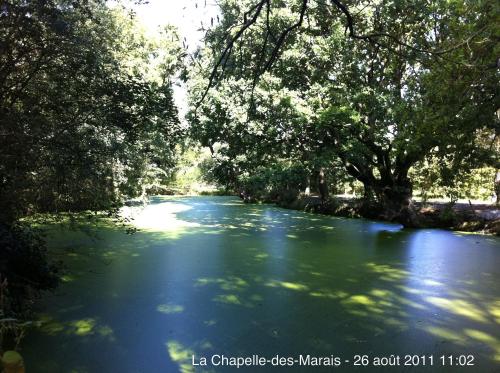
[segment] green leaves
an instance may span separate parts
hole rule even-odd
[[[0,57],[0,221],[11,222],[21,216],[39,211],[68,211],[106,209],[114,206],[126,194],[131,196],[144,193],[143,180],[150,179],[151,169],[160,169],[155,173],[160,179],[172,169],[175,145],[183,135],[173,100],[171,81],[182,61],[183,55],[174,29],[166,28],[160,38],[153,40],[146,37],[126,12],[118,8],[111,9],[99,1],[91,1],[79,7],[69,6],[65,1],[45,2],[27,2],[11,1],[3,9],[0,31],[3,49]]]
[[[237,173],[250,175],[261,167],[271,167],[282,162],[299,160],[305,166],[318,160],[331,164],[339,161],[350,175],[363,183],[367,189],[411,192],[410,168],[436,152],[450,160],[457,174],[499,158],[485,156],[485,141],[477,141],[482,137],[492,140],[498,124],[495,114],[498,104],[498,73],[496,68],[498,27],[495,21],[495,2],[457,2],[437,1],[430,4],[417,4],[403,0],[369,3],[355,1],[348,3],[355,34],[345,28],[344,15],[335,6],[311,3],[306,12],[306,21],[300,29],[290,35],[280,49],[272,69],[261,74],[280,32],[299,12],[298,2],[291,0],[273,4],[272,13],[258,19],[232,47],[225,61],[224,79],[217,78],[218,85],[210,90],[201,107],[192,109],[192,136],[206,144],[223,144],[215,154],[231,161]],[[249,9],[258,2],[248,1],[239,8],[222,3],[223,22],[211,35],[199,56],[203,71],[193,66],[191,73],[193,103],[199,103],[201,88],[207,84],[207,70],[217,59],[227,45],[228,29],[237,30],[242,26],[237,23],[243,9]]]

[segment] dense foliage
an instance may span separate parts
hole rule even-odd
[[[19,225],[19,219],[40,212],[76,212],[86,210],[107,210],[115,208],[125,198],[144,194],[157,180],[168,178],[174,163],[174,149],[182,134],[172,93],[172,78],[180,66],[183,53],[175,29],[166,28],[159,39],[147,38],[132,16],[118,6],[111,8],[102,0],[79,2],[62,0],[40,1],[9,0],[0,2],[0,234],[1,238],[0,273],[8,281],[10,294],[16,297],[14,303],[21,301],[28,302],[30,289],[45,289],[54,284],[53,267],[47,262],[43,241],[27,227]]]
[[[322,186],[342,181],[338,188],[353,180],[362,183],[367,201],[374,201],[380,206],[383,218],[398,220],[408,225],[415,225],[411,200],[416,182],[422,189],[425,169],[432,166],[437,178],[435,186],[453,195],[452,199],[469,196],[461,179],[466,174],[478,174],[474,169],[489,166],[489,191],[493,191],[493,181],[499,165],[498,70],[498,4],[493,1],[468,1],[462,2],[434,1],[422,4],[401,0],[372,3],[349,1],[349,18],[341,8],[332,4],[290,0],[277,2],[253,1],[236,2],[228,0],[221,5],[223,21],[207,34],[207,47],[199,52],[199,63],[191,70],[192,135],[214,151],[217,173],[226,177],[225,183],[238,187],[251,175],[261,175],[261,167],[275,168],[282,164],[300,166]],[[452,188],[462,182],[462,190],[457,194]],[[336,175],[325,181],[326,174]],[[319,190],[325,198],[329,192]]]

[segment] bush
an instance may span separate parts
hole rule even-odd
[[[3,314],[22,317],[29,312],[31,304],[40,291],[55,288],[58,283],[57,268],[55,264],[50,262],[47,255],[46,245],[41,232],[24,225],[18,223],[11,226],[0,224],[0,263],[0,272],[2,279],[6,279],[8,286],[8,292],[4,295]]]
[[[457,224],[457,216],[453,208],[454,206],[454,202],[450,202],[452,203],[447,204],[444,208],[439,214],[440,224],[441,225],[445,227],[451,227]]]
[[[271,167],[260,167],[250,174],[240,176],[238,182],[245,195],[252,201],[281,201],[289,204],[297,198],[301,190],[305,189],[307,182],[307,171],[302,167],[294,165],[284,165],[278,164]]]

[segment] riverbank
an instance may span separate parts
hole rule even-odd
[[[470,203],[458,202],[454,204],[438,201],[427,202],[413,201],[416,216],[417,228],[435,228],[466,232],[470,232],[500,236],[500,208],[492,204],[482,203]],[[378,210],[376,206],[366,206],[360,198],[341,196],[334,196],[323,202],[318,195],[301,196],[292,200],[273,200],[257,201],[253,199],[245,200],[245,202],[254,203],[262,202],[274,204],[283,208],[334,216],[353,218],[365,218],[375,220],[385,220]],[[205,191],[198,194],[206,196],[217,196],[230,195],[225,191],[217,190],[215,191]],[[189,193],[177,193],[177,195],[189,195]]]
[[[448,203],[434,202],[430,203],[414,202],[416,217],[418,224],[418,228],[438,228],[458,231],[491,234],[500,236],[500,209],[496,206],[485,204],[474,204],[458,203],[451,205]],[[302,196],[291,202],[279,201],[275,203],[280,207],[342,217],[378,219],[381,218],[375,209],[367,208],[360,199],[341,197],[336,197],[323,201],[317,196]]]

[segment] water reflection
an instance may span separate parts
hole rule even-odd
[[[349,359],[354,354],[475,354],[478,371],[494,371],[500,361],[500,256],[498,239],[472,235],[464,236],[440,230],[403,230],[397,225],[314,215],[267,206],[245,205],[230,197],[157,198],[142,212],[136,224],[148,227],[131,237],[111,227],[99,227],[99,241],[74,232],[59,233],[53,237],[52,250],[64,256],[70,270],[66,275],[69,280],[54,295],[45,297],[40,329],[27,338],[23,350],[29,372],[87,372],[108,371],[131,372],[192,372],[191,355],[229,354],[237,356],[254,354],[291,356],[303,353],[322,355],[339,354]],[[455,367],[441,368],[437,371],[455,371]]]

